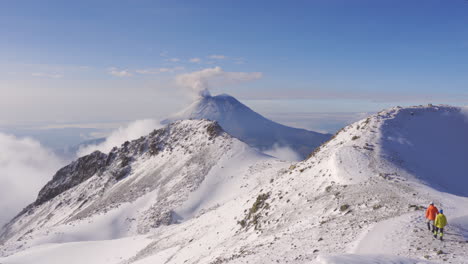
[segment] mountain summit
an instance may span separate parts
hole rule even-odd
[[[70,242],[101,239],[114,239],[146,233],[155,228],[189,220],[209,208],[213,208],[242,194],[249,193],[255,186],[256,178],[251,176],[255,170],[272,174],[278,170],[271,164],[276,164],[281,167],[287,164],[257,151],[246,144],[224,132],[216,122],[207,120],[183,120],[177,121],[136,140],[124,142],[120,147],[115,147],[107,154],[97,151],[82,157],[59,170],[47,184],[39,192],[37,200],[28,206],[0,230],[0,256],[14,252],[20,246],[26,248],[37,244]]]
[[[263,151],[279,146],[286,146],[291,148],[297,152],[304,158],[310,154],[313,150],[329,139],[331,135],[285,126],[270,120],[257,113],[231,96],[224,94],[215,96],[206,95],[201,97],[190,106],[166,120],[162,123],[168,123],[176,120],[191,119],[206,119],[216,121],[222,126],[225,131],[250,145]]]

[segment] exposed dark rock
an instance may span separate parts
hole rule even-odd
[[[171,209],[180,205],[182,200],[186,199],[187,193],[181,196],[172,194],[182,191],[191,192],[199,186],[208,172],[215,164],[215,157],[203,152],[210,145],[208,141],[216,137],[228,140],[230,138],[217,123],[205,120],[198,120],[194,122],[180,121],[154,131],[147,136],[134,140],[125,142],[119,147],[115,147],[107,154],[97,151],[80,158],[59,170],[47,184],[41,189],[35,202],[23,209],[19,214],[0,230],[0,244],[12,237],[18,230],[18,226],[29,225],[24,218],[42,226],[55,214],[50,208],[61,210],[65,207],[74,207],[67,221],[72,221],[85,218],[97,213],[104,213],[116,207],[125,202],[131,202],[151,191],[162,186],[177,176],[180,180],[166,188],[162,188],[159,201],[145,213],[149,216],[137,224],[139,232],[146,232],[149,228],[177,223],[179,217]],[[141,160],[156,159],[155,155],[168,156],[168,161],[164,160],[154,170],[129,179],[127,184],[115,185],[120,181],[127,178],[132,171],[133,163]],[[170,169],[176,159],[170,157],[172,150],[186,151],[185,162],[186,166],[191,168],[190,173],[180,175],[181,171]],[[191,136],[195,136],[199,132],[202,139],[194,141],[190,140]],[[76,193],[72,190],[83,184],[87,184]]]
[[[213,122],[208,125],[207,126],[207,130],[209,137],[210,135],[210,140],[216,137],[223,131],[220,125],[216,122]]]
[[[156,155],[162,150],[157,143],[158,142],[152,142],[149,146],[149,150],[148,150],[151,156],[152,155]]]
[[[82,157],[61,169],[54,175],[52,180],[47,183],[40,191],[37,199],[34,204],[39,205],[44,203],[57,196],[67,190],[85,181],[97,173],[105,168],[108,155],[105,154],[98,151],[95,151],[89,155]]]
[[[127,167],[124,167],[114,171],[113,174],[116,180],[118,181],[124,178],[130,173],[131,169],[131,167],[129,166],[125,166]]]

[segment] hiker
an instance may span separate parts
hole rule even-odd
[[[431,202],[429,206],[426,211],[427,226],[429,231],[435,232],[435,228],[434,221],[436,219],[436,215],[439,213],[438,209],[434,206],[434,202]],[[431,223],[432,225],[432,231],[431,230]]]
[[[447,221],[442,209],[441,209],[439,213],[440,214],[437,214],[434,225],[435,225],[434,237],[437,238],[437,234],[440,233],[440,239],[442,242],[443,238],[443,234],[444,228],[447,224]]]

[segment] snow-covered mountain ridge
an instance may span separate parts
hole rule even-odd
[[[174,122],[163,129],[156,130],[149,135],[130,142],[126,142],[119,148],[115,148],[108,154],[96,152],[81,158],[58,171],[51,181],[41,190],[36,201],[26,208],[1,231],[0,239],[4,245],[2,251],[7,252],[11,249],[49,242],[69,242],[79,240],[111,239],[148,232],[151,228],[178,222],[197,214],[201,206],[210,206],[210,193],[218,190],[209,190],[210,185],[218,185],[219,190],[224,184],[243,184],[237,177],[246,177],[244,172],[250,166],[274,159],[257,152],[238,140],[226,134],[216,122],[204,120],[187,120]],[[203,191],[203,195],[196,194],[198,189]],[[234,168],[229,162],[235,162]],[[226,199],[231,197],[228,193]]]
[[[300,154],[304,158],[317,147],[330,138],[331,135],[286,126],[272,121],[262,116],[243,104],[233,97],[225,94],[214,96],[208,95],[201,97],[188,107],[163,122],[166,123],[177,120],[192,119],[205,119],[217,121],[223,128],[227,132],[233,136],[262,151],[268,150],[277,147],[289,147]]]
[[[90,251],[99,249],[99,256],[79,256],[72,263],[189,263],[467,263],[466,242],[468,238],[468,198],[461,185],[466,183],[467,164],[463,163],[463,157],[468,157],[468,123],[460,108],[445,106],[421,106],[406,108],[395,107],[378,113],[344,128],[303,161],[296,164],[282,163],[253,151],[246,145],[225,135],[238,155],[230,155],[226,148],[219,152],[215,149],[227,144],[218,136],[212,150],[215,164],[200,184],[189,191],[182,191],[185,198],[160,199],[157,195],[140,196],[135,200],[116,199],[123,202],[113,208],[110,203],[99,203],[103,198],[95,199],[96,208],[108,208],[99,212],[85,211],[83,217],[60,222],[56,220],[61,211],[53,211],[64,197],[77,197],[91,186],[92,177],[40,205],[43,214],[35,212],[20,219],[16,218],[10,226],[22,231],[11,231],[13,235],[2,247],[4,256],[19,251],[22,247],[31,248],[0,260],[6,263],[25,263],[28,259],[38,263],[53,263],[51,255],[74,254],[78,251]],[[425,226],[423,208],[432,200],[444,210],[449,222],[444,243],[434,239]],[[112,201],[123,192],[111,192],[120,185],[129,193],[134,179],[151,179],[150,173],[155,170],[146,159],[140,171],[132,164],[132,172],[117,184],[111,185],[102,197]],[[154,225],[158,218],[144,218],[153,214],[142,213],[157,200],[157,205],[167,202],[172,221]],[[195,142],[190,137],[207,136],[204,121],[182,121],[200,123],[201,133],[188,133],[188,142]],[[189,166],[193,150],[176,166],[176,170]],[[65,212],[75,211],[76,207],[68,205],[57,208]],[[176,177],[173,182],[168,178],[168,187],[182,180]],[[186,181],[176,189],[182,190],[191,182]],[[138,225],[123,225],[118,222],[138,222]],[[183,153],[174,149],[174,153],[166,158]],[[71,241],[75,243],[46,244]],[[170,166],[159,171],[158,175],[167,170]],[[117,246],[120,252],[112,251]]]
[[[431,107],[392,108],[345,127],[306,160],[270,176],[271,180],[250,195],[236,201],[242,205],[226,204],[217,210],[203,216],[203,220],[187,223],[184,227],[172,226],[165,230],[158,229],[154,237],[165,236],[164,243],[156,243],[148,247],[128,263],[148,263],[162,259],[161,263],[199,263],[428,263],[441,262],[466,263],[468,256],[465,249],[468,223],[468,210],[462,206],[468,199],[438,191],[439,181],[426,176],[423,171],[411,169],[421,161],[416,159],[405,161],[401,159],[408,145],[415,146],[408,140],[424,138],[418,145],[445,145],[455,141],[466,147],[468,123],[458,107]],[[426,230],[423,209],[431,201],[435,201],[438,206],[450,212],[451,224],[446,232],[446,241],[442,244],[432,238],[432,234]],[[429,166],[452,167],[456,161],[452,156],[463,155],[463,152],[445,152],[446,159],[441,160],[433,159]],[[437,138],[424,136],[428,125],[437,127]],[[411,156],[426,156],[426,148],[412,148]],[[464,181],[462,171],[450,178],[456,184]],[[218,237],[214,239],[199,233],[216,232]],[[191,237],[195,243],[180,243],[183,237]],[[445,126],[437,126],[443,120]],[[220,222],[211,220],[221,218]]]

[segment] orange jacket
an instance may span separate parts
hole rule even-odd
[[[426,213],[426,218],[430,220],[435,220],[436,216],[439,212],[437,208],[433,205],[431,205],[427,208]]]

